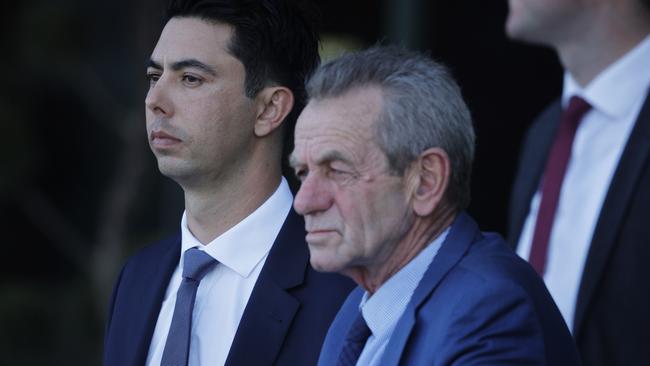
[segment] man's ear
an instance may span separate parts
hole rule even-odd
[[[290,89],[282,86],[275,86],[271,87],[267,87],[260,91],[257,96],[258,106],[257,117],[254,128],[255,135],[259,137],[266,136],[279,127],[291,110],[294,104],[294,96]]]
[[[440,148],[430,148],[421,153],[417,159],[410,165],[409,170],[410,200],[414,211],[416,215],[424,217],[430,215],[443,199],[449,183],[450,169],[450,163],[449,158],[446,152]]]

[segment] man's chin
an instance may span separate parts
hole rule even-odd
[[[512,14],[508,16],[505,25],[505,32],[507,36],[511,39],[521,41],[528,41],[526,35],[525,27],[521,24],[521,20]]]
[[[343,268],[340,264],[328,259],[321,258],[317,255],[312,254],[310,258],[310,262],[315,271],[327,273],[335,272],[340,273]]]
[[[549,43],[548,38],[548,32],[530,20],[515,14],[509,14],[504,26],[506,35],[513,40],[530,44],[542,45],[546,45]]]
[[[161,174],[175,181],[180,184],[186,181],[191,180],[191,177],[195,176],[194,172],[188,164],[181,160],[176,158],[168,157],[158,157],[158,167]]]

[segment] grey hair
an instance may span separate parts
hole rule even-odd
[[[450,180],[446,195],[447,201],[460,209],[467,208],[470,200],[470,184],[475,142],[475,137],[470,113],[463,99],[458,85],[444,66],[421,54],[393,46],[376,46],[360,52],[346,54],[321,66],[310,79],[307,84],[308,97],[315,100],[340,96],[354,88],[376,86],[381,88],[384,100],[384,108],[377,124],[376,136],[378,144],[387,157],[391,171],[399,175],[404,174],[405,170],[426,149],[436,147],[443,149],[449,157],[451,167]]]

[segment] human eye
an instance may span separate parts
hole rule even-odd
[[[156,85],[155,84],[160,78],[160,72],[158,71],[152,70],[148,70],[146,73],[146,78],[149,80],[150,86]]]
[[[203,79],[198,76],[191,74],[183,74],[182,79],[183,82],[186,86],[191,87],[195,87],[199,86],[203,83]]]
[[[332,180],[342,182],[346,182],[351,180],[354,176],[354,175],[347,165],[334,163],[328,166],[327,171],[328,175]]]
[[[294,169],[294,173],[297,179],[301,182],[305,179],[308,173],[307,169],[300,167]]]

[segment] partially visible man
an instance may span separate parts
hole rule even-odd
[[[304,101],[304,80],[318,64],[318,40],[297,4],[291,0],[236,1],[232,0],[182,0],[172,2],[168,12],[168,20],[153,52],[147,70],[150,86],[145,102],[148,139],[161,172],[177,182],[184,190],[185,208],[178,235],[145,248],[129,260],[121,272],[111,302],[105,342],[104,365],[314,365],[329,325],[353,284],[345,277],[320,274],[310,268],[303,221],[291,208],[293,198],[286,181],[281,175],[283,136],[291,130]]]
[[[290,162],[302,184],[293,204],[297,212],[304,215],[312,266],[320,271],[343,273],[353,279],[361,286],[351,293],[331,326],[321,352],[319,365],[451,365],[490,364],[579,365],[578,355],[569,332],[542,281],[527,264],[508,248],[498,235],[481,233],[476,224],[463,210],[469,202],[469,185],[474,147],[474,135],[470,114],[454,81],[442,66],[425,57],[396,48],[377,47],[360,53],[346,55],[321,67],[309,81],[307,88],[310,101],[299,118],[295,133],[295,146]]]
[[[510,11],[506,26],[507,34],[514,39],[546,45],[555,49],[565,70],[562,96],[548,107],[532,125],[524,141],[510,203],[509,240],[523,258],[528,259],[540,273],[572,332],[585,365],[648,365],[650,354],[646,335],[650,327],[650,220],[650,0],[510,0]]]

